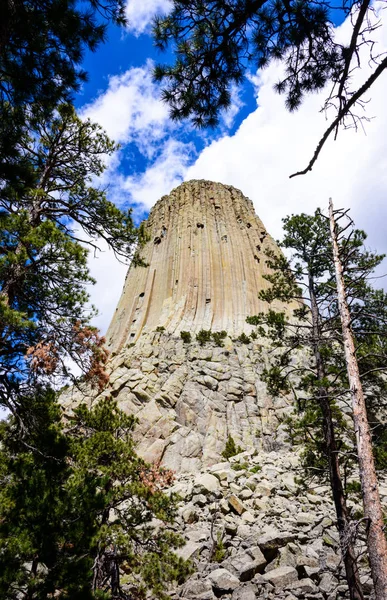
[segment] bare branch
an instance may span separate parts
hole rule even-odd
[[[312,158],[307,166],[304,170],[291,174],[288,178],[292,178],[297,176],[306,174],[307,172],[311,171],[324,145],[331,134],[344,117],[349,114],[351,109],[361,97],[372,85],[387,67],[387,57],[385,57],[375,70],[374,72],[345,105],[344,107],[340,109],[338,114],[326,131],[320,140],[314,153]]]

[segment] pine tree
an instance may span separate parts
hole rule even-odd
[[[93,51],[105,40],[107,23],[112,22],[118,24],[125,23],[124,1],[120,0],[109,0],[102,2],[95,0],[80,3],[73,0],[46,0],[42,2],[35,0],[21,0],[9,1],[5,0],[1,5],[0,50],[0,181],[15,184],[24,170],[23,154],[20,150],[19,142],[27,130],[31,130],[36,118],[41,119],[42,112],[45,118],[49,118],[55,108],[61,103],[72,101],[72,95],[87,78],[85,71],[80,67],[85,50]]]
[[[292,111],[298,108],[307,94],[321,90],[329,83],[329,91],[324,108],[333,110],[335,117],[321,139],[307,168],[297,174],[301,174],[311,170],[326,140],[332,132],[349,119],[356,125],[361,118],[355,107],[362,104],[363,96],[387,67],[387,58],[378,52],[373,35],[374,6],[367,0],[358,0],[341,6],[343,18],[351,14],[352,22],[352,34],[347,45],[336,41],[332,18],[334,9],[337,15],[338,6],[324,1],[294,0],[220,0],[174,0],[172,9],[167,15],[155,19],[154,37],[157,47],[164,51],[172,47],[175,59],[173,64],[157,65],[155,72],[155,79],[164,82],[163,99],[169,103],[173,120],[190,118],[197,127],[215,126],[222,111],[230,106],[232,88],[241,84],[249,67],[263,68],[273,61],[279,60],[284,64],[285,73],[276,86],[278,92],[286,95],[286,107]],[[360,47],[365,44],[369,46],[373,62],[373,73],[358,87],[354,86],[353,71],[361,66]]]
[[[18,143],[24,162],[24,178],[20,177],[16,185],[4,185],[0,202],[0,355],[3,367],[0,376],[0,402],[13,410],[25,392],[20,386],[28,383],[33,373],[40,375],[67,374],[65,358],[70,356],[90,379],[95,377],[97,384],[103,384],[104,373],[101,369],[107,358],[97,331],[90,326],[90,317],[94,314],[85,308],[88,297],[84,286],[93,282],[87,268],[87,247],[96,249],[99,238],[103,238],[118,255],[127,257],[131,255],[137,235],[129,212],[123,212],[106,199],[104,191],[93,185],[93,179],[101,174],[105,166],[105,157],[115,151],[115,146],[97,124],[79,119],[71,105],[62,105],[50,120],[43,116],[35,124],[35,129],[21,138]]]
[[[168,582],[182,579],[189,570],[187,564],[172,551],[183,543],[171,528],[176,510],[176,496],[166,496],[161,489],[173,480],[171,472],[149,465],[136,456],[131,434],[136,420],[119,411],[113,401],[106,398],[89,411],[84,405],[79,407],[70,423],[64,429],[62,413],[53,391],[40,388],[30,400],[33,411],[24,403],[24,410],[34,416],[21,436],[19,422],[14,418],[1,425],[0,480],[0,591],[3,600],[45,600],[59,592],[63,598],[144,598],[147,590],[151,590],[155,598],[166,598],[165,589]]]
[[[264,374],[270,391],[274,394],[293,391],[301,418],[295,429],[297,434],[306,445],[303,464],[310,472],[323,474],[328,471],[336,511],[342,551],[351,598],[362,598],[362,593],[356,563],[356,556],[353,544],[353,532],[356,527],[348,510],[341,470],[351,471],[353,431],[348,430],[348,421],[342,411],[348,392],[333,267],[332,247],[329,241],[329,221],[318,210],[314,216],[302,215],[289,217],[284,220],[285,237],[281,245],[293,253],[290,262],[281,254],[271,253],[267,261],[273,272],[266,277],[272,284],[271,289],[261,293],[262,299],[271,302],[278,299],[289,303],[289,313],[273,311],[247,319],[250,323],[258,325],[260,334],[269,337],[275,349],[271,364]],[[382,333],[382,326],[376,322],[372,298],[378,297],[386,315],[387,299],[380,291],[374,292],[367,282],[367,278],[383,257],[364,251],[363,245],[365,237],[363,232],[355,230],[349,236],[343,236],[342,243],[347,278],[351,288],[351,305],[353,322],[363,354],[362,372],[367,383],[372,404],[386,393],[385,383],[378,373],[383,361],[379,351],[375,352],[375,338]],[[364,320],[368,318],[368,332]]]

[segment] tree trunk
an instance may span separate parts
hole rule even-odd
[[[338,303],[342,327],[344,350],[352,404],[354,425],[357,447],[361,485],[365,518],[368,520],[367,543],[376,600],[387,600],[387,540],[384,533],[383,516],[373,455],[371,435],[355,349],[354,339],[351,329],[351,318],[347,301],[343,273],[343,268],[340,258],[332,201],[330,198],[329,205],[330,228],[337,287]]]
[[[349,535],[350,527],[350,520],[341,478],[337,447],[331,407],[326,387],[321,386],[318,391],[318,399],[323,415],[323,429],[326,451],[328,459],[330,483],[337,517],[337,527],[339,532],[342,557],[345,567],[347,581],[351,600],[363,600],[364,598],[357,565],[356,553]],[[323,381],[325,377],[325,366],[320,352],[321,336],[319,322],[319,313],[315,293],[313,277],[309,276],[308,286],[311,303],[313,339],[313,350],[316,363],[317,377],[318,381]]]

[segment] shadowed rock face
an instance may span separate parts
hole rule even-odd
[[[276,245],[255,213],[252,202],[238,190],[230,186],[207,181],[190,181],[181,185],[159,201],[152,210],[145,227],[149,240],[140,252],[148,267],[130,267],[126,280],[122,296],[107,334],[109,347],[115,351],[130,343],[136,342],[140,336],[152,332],[158,327],[164,327],[167,333],[177,334],[184,329],[193,333],[202,329],[225,330],[234,337],[251,328],[246,324],[246,317],[266,309],[267,305],[258,299],[259,290],[266,288],[268,284],[262,276],[267,272],[265,252],[268,248],[275,249]]]

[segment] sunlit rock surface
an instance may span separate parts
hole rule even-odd
[[[264,598],[271,600],[335,600],[348,597],[331,493],[327,482],[316,481],[313,486],[302,487],[301,447],[292,447],[285,420],[294,411],[292,397],[270,397],[261,376],[271,353],[263,339],[239,338],[242,333],[250,334],[252,328],[245,323],[246,317],[268,309],[268,305],[258,300],[258,293],[268,285],[263,276],[267,271],[265,251],[278,249],[254,211],[252,203],[233,187],[206,181],[192,181],[181,185],[156,204],[145,227],[150,239],[140,251],[148,266],[129,269],[122,296],[107,335],[111,354],[109,365],[111,374],[109,387],[99,396],[86,389],[83,394],[73,389],[62,394],[61,401],[69,415],[81,400],[93,405],[101,396],[112,396],[123,410],[139,417],[135,432],[138,453],[148,461],[173,469],[177,475],[173,489],[182,498],[176,525],[187,543],[178,552],[193,561],[195,572],[182,586],[170,590],[171,600],[252,600]],[[364,543],[358,537],[356,545],[365,598],[372,600],[372,586],[364,553]],[[195,334],[202,329],[227,332],[221,347],[212,340],[200,346]],[[229,435],[235,440],[239,454],[227,460],[222,456]],[[291,360],[296,368],[307,367],[307,355],[301,352]],[[357,500],[348,498],[348,506],[354,515],[361,509]],[[383,502],[387,504],[387,485],[384,479],[380,489]],[[190,331],[191,341],[184,343],[180,331]]]
[[[263,276],[267,271],[265,251],[279,249],[255,214],[252,202],[233,187],[207,181],[193,181],[183,184],[157,202],[144,228],[149,239],[139,253],[148,266],[133,266],[129,269],[122,295],[107,335],[111,357],[110,366],[111,372],[110,387],[103,393],[114,397],[122,409],[137,416],[139,421],[136,431],[139,453],[149,461],[157,462],[178,472],[194,471],[219,462],[229,434],[242,448],[287,447],[286,437],[282,423],[284,416],[291,408],[283,398],[271,399],[260,376],[267,360],[262,340],[252,340],[248,343],[238,340],[241,333],[251,333],[253,328],[246,323],[246,317],[268,309],[268,304],[258,299],[259,291],[269,285]],[[219,347],[213,340],[200,347],[195,334],[202,329],[227,332],[227,336]],[[80,400],[71,390],[63,400],[70,407]],[[185,344],[179,335],[181,331],[191,332],[192,341]]]
[[[255,213],[252,202],[238,190],[230,186],[207,181],[190,181],[181,185],[156,203],[146,223],[145,231],[149,240],[139,253],[148,267],[130,267],[123,292],[107,335],[109,347],[113,350],[117,350],[162,326],[169,334],[177,334],[184,329],[194,333],[201,329],[226,330],[232,337],[251,329],[246,323],[246,317],[267,309],[267,304],[259,300],[258,292],[269,285],[262,276],[268,272],[264,253],[269,249],[276,249],[276,245]]]

